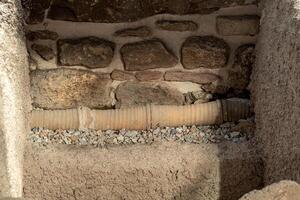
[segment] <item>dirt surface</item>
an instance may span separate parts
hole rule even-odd
[[[242,197],[240,200],[299,200],[300,194],[300,185],[295,182],[289,181],[281,181],[281,182],[273,184],[261,190],[251,192]]]
[[[97,148],[67,145],[53,146],[45,146],[28,144],[25,156],[24,177],[24,194],[25,198],[44,200],[61,199],[75,200],[84,199],[95,200],[108,199],[112,200],[117,199],[144,199],[178,199],[233,200],[254,189],[260,188],[262,181],[262,164],[253,148],[251,143],[247,142],[240,144],[229,143],[215,144],[181,144],[177,142],[156,142],[150,145],[142,145],[120,146],[105,148]]]
[[[265,164],[265,181],[266,185],[282,180],[287,179],[294,180],[300,182],[300,119],[300,101],[299,97],[300,91],[299,49],[300,43],[299,35],[300,25],[300,6],[298,0],[291,0],[287,1],[277,0],[267,0],[263,2],[265,7],[261,22],[261,30],[257,46],[257,62],[254,68],[252,79],[252,95],[255,106],[256,121],[257,129],[256,134],[259,139],[260,147],[263,151],[263,155]]]

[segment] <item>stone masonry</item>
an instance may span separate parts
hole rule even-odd
[[[211,96],[214,101],[219,95],[234,97],[244,96],[249,93],[248,88],[252,68],[255,58],[255,39],[259,29],[259,18],[255,0],[248,4],[241,0],[219,1],[171,1],[165,0],[153,1],[128,0],[91,3],[84,4],[80,1],[53,0],[43,1],[32,0],[30,6],[23,4],[27,11],[27,43],[30,56],[32,99],[34,107],[45,109],[66,109],[81,106],[100,109],[125,107],[147,103],[177,105],[190,104],[196,102],[207,102],[207,99],[195,99],[191,101],[184,97],[193,92],[200,93],[202,97]],[[208,25],[203,24],[202,19],[208,19],[213,23]],[[166,13],[173,14],[173,18],[162,15]],[[224,8],[236,10],[232,14]],[[126,22],[126,25],[118,25],[117,22]],[[248,11],[240,11],[238,5]],[[191,16],[185,18],[186,13]]]

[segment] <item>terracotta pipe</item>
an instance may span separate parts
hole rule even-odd
[[[158,126],[166,127],[167,126],[172,127],[186,125],[207,125],[220,124],[226,122],[239,120],[240,119],[250,117],[250,106],[248,101],[237,99],[220,100],[203,104],[199,104],[180,106],[156,105],[149,105],[123,109],[107,110],[92,110],[87,108],[83,108],[66,110],[55,110],[51,111],[37,110],[33,111],[31,115],[31,127],[42,127],[52,129],[81,129],[86,128],[90,129],[105,130],[111,129],[115,130],[126,129],[136,130],[154,128]]]

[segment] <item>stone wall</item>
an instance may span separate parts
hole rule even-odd
[[[233,0],[229,1],[170,1],[166,0],[156,1],[149,1],[129,0],[92,3],[92,1],[70,1],[60,0],[38,1],[32,0],[23,6],[28,9],[27,18],[27,44],[31,59],[31,81],[33,106],[45,109],[63,109],[84,106],[98,109],[128,107],[133,105],[150,103],[157,104],[172,104],[179,105],[206,102],[217,98],[230,97],[249,97],[248,87],[253,63],[255,59],[255,49],[256,36],[259,31],[259,17],[256,1]]]

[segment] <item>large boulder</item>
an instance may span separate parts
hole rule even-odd
[[[114,53],[115,44],[111,42],[101,39],[94,37],[86,37],[88,38],[72,39],[64,39],[58,41],[58,64],[62,65],[71,66],[84,66],[88,68],[104,68],[108,66],[112,61]]]
[[[161,68],[169,68],[175,66],[177,63],[177,59],[172,52],[169,51],[164,44],[160,40],[156,39],[151,39],[153,40],[148,40],[140,42],[126,44],[120,50],[125,67],[126,70],[131,71],[138,71],[150,69]]]
[[[122,84],[117,88],[116,92],[116,96],[118,103],[118,107],[128,107],[136,105],[156,104],[159,105],[182,105],[184,102],[184,95],[175,89],[168,87],[165,83],[142,82],[134,82],[130,81]]]
[[[111,107],[112,101],[110,97],[110,86],[111,80],[104,78],[97,74],[92,72],[82,70],[60,69],[55,69],[53,70],[40,70],[34,71],[30,74],[31,78],[31,90],[32,94],[33,106],[45,109],[66,109],[75,108],[79,106],[84,106],[92,108],[102,108]]]

